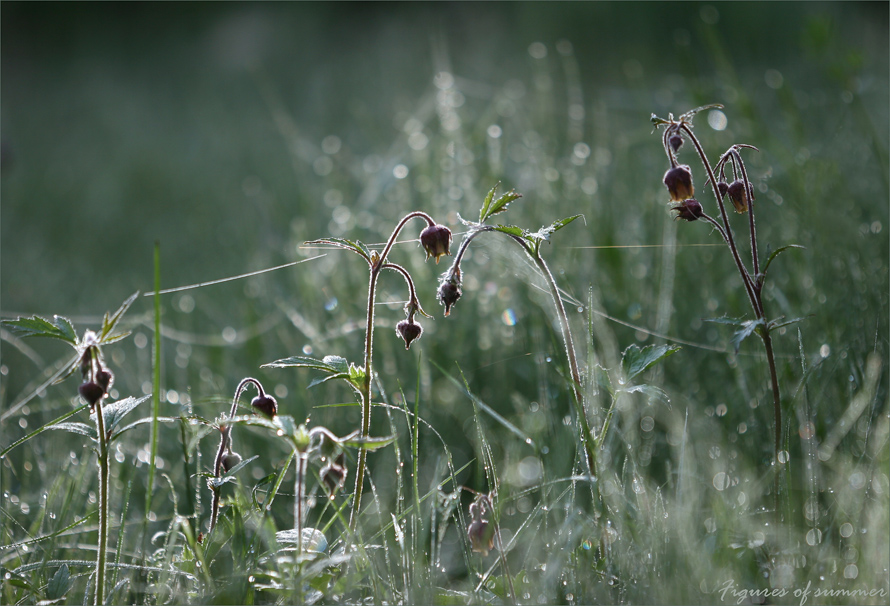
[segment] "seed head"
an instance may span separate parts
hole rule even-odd
[[[678,211],[676,218],[688,221],[695,221],[704,215],[703,210],[701,205],[695,198],[691,198],[673,206],[670,210]]]
[[[460,269],[455,267],[444,275],[441,282],[437,293],[437,297],[441,304],[445,306],[445,314],[446,318],[450,313],[451,307],[455,304],[462,294]]]
[[[681,202],[694,196],[694,189],[692,181],[692,175],[689,166],[685,165],[679,165],[668,170],[664,175],[663,182],[669,191],[672,202]]]
[[[435,258],[437,265],[441,256],[446,255],[450,255],[450,246],[452,239],[452,233],[448,228],[442,225],[436,224],[429,226],[422,230],[420,237],[421,244],[427,255],[427,260],[431,257]]]
[[[265,394],[254,397],[251,403],[252,408],[258,413],[262,414],[270,419],[274,418],[277,414],[277,403],[274,397]]]
[[[746,197],[745,187],[742,180],[737,179],[728,185],[728,191],[729,197],[737,213],[745,213],[748,209],[748,201],[754,199],[753,192],[753,186],[749,181],[748,186],[748,191]]]
[[[413,319],[407,319],[399,322],[396,327],[396,332],[405,342],[407,351],[411,343],[422,335],[423,330],[421,325],[413,321]]]

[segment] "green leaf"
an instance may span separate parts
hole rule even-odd
[[[46,598],[53,601],[62,598],[68,592],[74,582],[70,577],[70,572],[67,564],[62,564],[50,580],[46,589]]]
[[[95,441],[97,437],[96,427],[84,423],[76,422],[63,422],[49,425],[44,429],[49,430],[63,430],[86,436]]]
[[[345,358],[334,355],[328,355],[323,358],[323,363],[334,369],[334,372],[343,373],[349,373],[349,363]]]
[[[375,450],[386,446],[395,441],[396,436],[380,437],[361,437],[358,431],[342,438],[339,442],[342,446],[353,447],[362,447],[368,450]]]
[[[336,374],[332,374],[312,380],[308,386],[307,389],[332,380],[337,379],[344,379],[351,383],[350,376],[348,373],[338,373]]]
[[[251,457],[243,460],[218,478],[212,477],[208,479],[208,484],[212,485],[213,488],[218,488],[224,484],[235,480],[235,474],[241,469],[251,462],[259,458],[259,455],[255,455]]]
[[[656,363],[673,354],[680,350],[679,346],[665,345],[650,345],[641,349],[634,343],[623,352],[621,365],[624,375],[624,382],[629,383],[636,377]]]
[[[361,256],[370,264],[372,263],[371,258],[371,252],[364,243],[341,238],[325,238],[306,242],[304,243],[308,245],[328,245],[352,251]]]
[[[151,397],[150,394],[137,399],[132,397],[110,403],[103,404],[102,409],[106,432],[111,433],[125,416],[140,404]]]
[[[499,183],[487,194],[480,212],[480,223],[482,223],[491,216],[498,213],[506,211],[509,204],[522,196],[513,189],[502,195],[492,202]]]
[[[767,270],[771,263],[778,255],[786,250],[793,248],[800,249],[805,249],[805,247],[800,245],[792,244],[790,245],[782,246],[774,251],[769,255],[767,260],[761,270],[761,274],[766,274]]]
[[[541,242],[542,243],[549,240],[551,234],[572,222],[576,219],[582,216],[581,214],[570,217],[554,222],[550,226],[542,227],[539,231],[525,234],[525,238],[532,244],[535,256],[539,254]]]
[[[129,332],[113,335],[111,334],[115,327],[139,295],[138,290],[126,300],[115,313],[110,316],[107,312],[104,316],[102,329],[99,336],[100,344],[108,344],[119,340],[127,336]]]
[[[65,341],[73,346],[77,346],[77,338],[70,321],[66,318],[59,316],[54,316],[53,322],[37,316],[29,318],[19,318],[12,320],[4,320],[0,323],[19,337],[36,337],[53,338]]]
[[[524,238],[528,234],[527,230],[525,230],[516,226],[510,226],[498,225],[494,227],[494,231],[498,231],[514,237]]]
[[[331,373],[348,373],[348,365],[345,364],[346,360],[337,356],[326,356],[323,360],[302,356],[293,356],[260,366],[263,368],[279,368],[294,367],[311,368]]]
[[[594,380],[595,384],[598,388],[603,389],[613,397],[615,396],[615,391],[612,385],[611,380],[606,369],[599,365],[594,366]]]
[[[670,399],[667,393],[660,388],[653,385],[645,384],[634,385],[623,388],[620,390],[626,393],[643,393],[650,399],[657,399],[670,408]]]
[[[814,314],[809,314],[809,315],[788,320],[781,321],[780,322],[781,318],[777,318],[769,322],[769,328],[772,329],[779,328],[797,323],[814,316]]]

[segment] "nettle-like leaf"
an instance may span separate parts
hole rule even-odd
[[[497,189],[500,183],[497,183],[488,193],[485,198],[481,207],[479,223],[484,223],[490,217],[495,214],[506,211],[509,204],[522,196],[513,189],[495,199],[494,198]]]
[[[717,318],[705,319],[705,321],[729,325],[739,329],[733,333],[731,341],[735,353],[738,353],[741,343],[752,334],[759,331],[765,324],[763,319],[748,320],[736,319],[725,317]]]
[[[96,442],[97,436],[96,428],[88,424],[77,422],[62,422],[53,424],[46,427],[46,430],[61,430],[68,431],[72,433],[76,433],[87,437]]]
[[[354,241],[342,238],[325,238],[306,242],[304,243],[308,245],[328,245],[352,251],[361,256],[370,264],[373,264],[372,259],[372,253],[365,244],[358,240]]]
[[[99,336],[99,342],[103,345],[118,341],[129,335],[129,331],[121,333],[112,334],[116,326],[139,295],[139,290],[126,299],[114,314],[110,315],[106,312],[103,319],[103,324]]]
[[[540,247],[543,242],[548,241],[552,234],[583,215],[578,214],[555,222],[548,226],[543,227],[539,230],[534,232],[515,226],[496,225],[493,230],[502,232],[515,238],[523,240],[527,248],[532,255],[536,257],[540,254]]]
[[[72,324],[66,317],[55,315],[52,322],[39,316],[33,316],[29,318],[17,318],[13,320],[4,320],[0,323],[14,334],[21,337],[36,337],[53,338],[65,341],[73,346],[77,345],[78,340]]]
[[[624,383],[627,384],[639,375],[655,364],[680,350],[680,347],[671,345],[651,345],[641,348],[635,344],[631,345],[623,352],[621,364],[624,377]]]
[[[251,457],[243,460],[219,477],[210,476],[207,483],[215,489],[229,482],[235,481],[235,474],[241,469],[251,462],[259,458],[259,455],[255,455]]]
[[[343,379],[356,389],[360,390],[366,376],[364,368],[348,362],[345,358],[334,355],[328,355],[321,360],[303,356],[294,356],[263,365],[262,368],[276,368],[295,367],[310,368],[329,373],[328,376],[316,379],[310,383],[310,387],[335,379]]]
[[[151,394],[138,398],[129,397],[118,401],[105,404],[102,406],[103,418],[106,432],[111,433],[117,426],[125,416],[143,402],[149,399]]]

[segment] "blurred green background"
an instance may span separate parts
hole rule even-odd
[[[663,480],[670,436],[687,414],[693,434],[740,449],[755,468],[771,454],[768,378],[759,343],[745,342],[739,357],[726,352],[731,331],[701,319],[750,314],[732,259],[706,225],[673,222],[661,180],[668,163],[649,118],[716,102],[726,108],[697,117],[696,130],[713,159],[737,141],[762,150],[745,154],[755,187],[760,246],[804,245],[779,257],[770,270],[767,315],[810,318],[777,337],[784,393],[791,400],[801,378],[799,352],[816,368],[808,380],[819,435],[827,433],[861,387],[867,355],[877,352],[886,378],[888,327],[888,167],[888,4],[879,2],[267,3],[2,3],[0,125],[2,132],[0,307],[3,316],[61,314],[89,327],[136,290],[151,291],[153,245],[159,243],[164,288],[224,278],[326,253],[324,258],[256,277],[163,296],[165,414],[176,415],[183,405],[213,418],[243,376],[257,376],[281,397],[283,411],[345,433],[357,424],[358,410],[314,407],[346,401],[351,395],[333,384],[306,390],[311,372],[258,369],[261,364],[301,352],[360,360],[367,279],[362,261],[344,252],[304,248],[304,241],[332,235],[382,243],[401,215],[422,209],[460,233],[459,214],[472,220],[485,193],[498,181],[525,196],[498,220],[531,228],[580,212],[586,218],[559,232],[544,253],[571,298],[578,350],[611,369],[629,344],[680,341],[687,345],[661,367],[656,381],[673,397],[670,411],[641,400],[641,411],[626,411],[627,442],[648,448],[652,478]],[[567,439],[563,418],[570,410],[560,346],[542,285],[514,246],[481,237],[465,267],[465,295],[447,320],[434,300],[438,267],[423,262],[417,242],[402,243],[392,255],[414,273],[422,303],[437,319],[424,321],[425,335],[407,354],[392,333],[406,295],[397,276],[383,280],[376,363],[388,395],[421,387],[422,411],[463,463],[471,458],[472,408],[434,365],[455,373],[457,360],[476,394],[544,444]],[[14,342],[3,332],[1,375],[4,443],[67,411],[75,392],[73,381],[41,393],[42,406],[15,407],[39,382],[42,370],[69,353],[56,343]],[[121,396],[150,390],[150,299],[142,298],[130,313],[136,335],[109,352]],[[705,210],[716,213],[696,159],[685,148]],[[509,470],[526,455],[506,431],[500,449]],[[37,461],[67,455],[68,436],[32,454]],[[876,419],[888,393],[883,379],[866,416]],[[636,435],[643,411],[657,418],[659,431]],[[746,241],[744,220],[733,217],[739,241]],[[788,414],[786,430],[796,436],[798,419]],[[419,223],[403,232],[404,241],[418,236]],[[142,443],[126,454],[140,460]]]

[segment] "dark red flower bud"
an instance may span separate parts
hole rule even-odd
[[[669,191],[672,202],[681,202],[694,196],[694,190],[691,171],[687,165],[679,165],[668,170],[664,175],[663,182]]]
[[[93,381],[87,381],[80,385],[78,391],[82,398],[92,407],[105,395],[105,391],[100,385]]]
[[[396,327],[396,332],[405,342],[407,351],[411,343],[422,335],[422,326],[412,320],[401,320]]]
[[[728,187],[728,193],[737,213],[745,213],[748,209],[748,204],[749,200],[753,201],[753,186],[749,181],[748,186],[748,191],[746,197],[745,187],[742,180],[734,180]]]
[[[674,206],[670,209],[678,212],[676,219],[683,219],[687,221],[695,221],[704,215],[701,204],[693,198],[684,201]]]
[[[339,457],[334,461],[323,467],[320,473],[320,476],[328,491],[329,496],[333,496],[344,485],[348,472],[345,463],[345,458],[341,452]]]
[[[242,462],[242,458],[240,454],[231,451],[224,455],[221,464],[224,472],[228,472],[236,466]]]
[[[277,402],[272,396],[266,395],[259,395],[252,399],[251,406],[255,411],[271,419],[277,415]]]
[[[683,138],[679,134],[675,134],[669,137],[669,143],[672,149],[676,153],[682,147],[683,143]]]
[[[102,369],[96,373],[96,381],[103,389],[105,393],[108,393],[113,382],[114,377],[112,373],[106,369]]]
[[[462,292],[461,287],[461,278],[459,268],[454,268],[453,271],[448,272],[443,278],[437,293],[437,297],[441,304],[445,305],[445,314],[446,318],[450,313],[451,308],[461,296]]]
[[[437,224],[426,227],[420,234],[420,241],[427,255],[427,260],[431,257],[435,258],[437,265],[441,256],[446,255],[450,255],[450,246],[452,239],[452,233],[448,228],[442,225]]]
[[[717,184],[717,188],[721,199],[727,195],[729,186],[725,181],[719,181]]]
[[[472,550],[486,557],[493,548],[494,542],[494,525],[487,520],[479,518],[472,521],[468,526],[467,532],[471,545]]]

